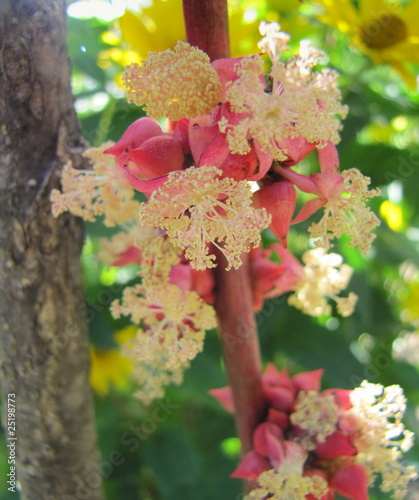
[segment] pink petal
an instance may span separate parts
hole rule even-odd
[[[276,470],[283,461],[285,457],[285,452],[284,445],[286,442],[281,439],[276,438],[273,434],[267,432],[266,437],[266,441],[267,455],[272,465]]]
[[[112,266],[120,267],[128,265],[134,263],[140,263],[141,261],[140,257],[141,255],[141,251],[138,247],[132,246],[130,247],[120,254],[120,256],[117,260],[112,263]]]
[[[247,179],[250,181],[256,181],[262,179],[266,174],[269,170],[272,164],[273,159],[270,153],[264,152],[261,150],[261,146],[255,139],[253,142],[253,148],[256,154],[258,161],[258,166],[257,173]]]
[[[283,387],[275,386],[271,386],[263,385],[263,391],[264,395],[270,406],[276,409],[281,411],[285,411],[290,410],[294,401],[295,393],[289,389]]]
[[[232,393],[230,386],[228,386],[221,388],[208,390],[208,394],[209,394],[217,399],[224,409],[231,413],[235,413],[234,403]]]
[[[324,371],[323,369],[319,369],[313,371],[300,373],[292,377],[292,381],[294,382],[297,391],[319,391],[320,387],[320,382],[323,375]]]
[[[224,162],[230,153],[227,141],[225,134],[218,132],[212,140],[206,147],[203,151],[200,157],[199,162],[199,166],[213,166],[220,167]]]
[[[179,288],[184,291],[188,291],[191,290],[192,280],[191,269],[190,265],[181,263],[173,266],[170,271],[169,278],[169,282],[176,285]]]
[[[280,442],[283,438],[283,433],[281,428],[276,425],[272,423],[267,422],[263,422],[257,426],[253,434],[253,446],[255,451],[259,454],[263,456],[268,457],[270,448],[272,444],[270,446],[269,442],[272,436],[273,437]]]
[[[212,304],[215,302],[215,278],[214,274],[211,269],[201,270],[191,269],[191,273],[192,281],[191,289],[197,292],[205,302]]]
[[[358,463],[349,462],[340,466],[330,480],[330,485],[338,494],[350,499],[351,500],[368,500],[368,478],[364,467]]]
[[[277,294],[277,282],[282,281],[281,277],[287,270],[285,266],[274,262],[268,258],[270,253],[271,252],[259,249],[252,249],[250,253],[250,267],[253,298],[253,307],[255,311],[261,310],[265,298],[278,295],[284,292],[281,290]]]
[[[191,151],[195,165],[199,165],[200,160],[203,153],[212,140],[220,133],[218,124],[214,124],[210,116],[206,115],[206,116],[194,118],[195,119],[189,121],[189,140]]]
[[[324,148],[318,148],[318,156],[321,172],[327,174],[339,174],[339,158],[337,149],[335,145],[329,140]]]
[[[131,149],[128,153],[129,158],[134,162],[141,176],[147,179],[153,179],[167,174],[173,171],[182,169],[184,158],[182,149],[178,142],[172,138],[168,136],[161,135],[147,140],[138,149]]]
[[[316,149],[316,144],[308,142],[304,137],[298,135],[298,137],[282,139],[278,144],[278,145],[282,150],[286,151],[287,159],[281,163],[286,167],[294,166],[301,161],[313,151]]]
[[[254,451],[250,451],[243,457],[238,467],[229,475],[232,477],[241,478],[256,482],[258,478],[261,473],[268,470],[272,468],[270,465],[268,460],[260,455]]]
[[[163,185],[167,179],[167,175],[155,179],[147,180],[141,180],[136,177],[129,171],[128,166],[125,165],[123,168],[123,171],[129,184],[136,190],[148,195]]]
[[[339,407],[345,410],[349,410],[352,406],[351,399],[350,401],[351,390],[339,389],[328,389],[324,391],[323,390],[322,394],[331,394],[334,396],[335,402]]]
[[[316,447],[315,452],[319,457],[327,459],[337,458],[343,456],[349,456],[357,454],[357,450],[353,444],[350,436],[338,430],[337,429],[334,433],[326,437],[325,441],[321,443],[317,443]]]
[[[224,176],[232,178],[238,181],[252,178],[253,174],[256,170],[258,165],[258,159],[253,149],[251,149],[248,154],[243,155],[237,154],[228,154],[225,160],[221,166],[222,171]]]
[[[351,433],[355,433],[358,429],[359,431],[359,420],[356,415],[352,413],[344,412],[343,414],[339,416],[339,420],[338,425],[339,429]]]
[[[285,429],[289,426],[290,422],[288,414],[282,411],[274,409],[275,408],[269,408],[268,413],[267,421],[273,423],[283,429]]]
[[[227,82],[237,80],[238,76],[234,68],[235,68],[236,64],[243,58],[231,58],[219,59],[215,60],[211,63],[213,67],[217,72],[221,83],[222,89],[221,101],[225,102],[225,98],[226,86]]]
[[[317,173],[309,175],[317,187],[319,196],[325,200],[329,200],[337,198],[341,196],[343,190],[344,182],[343,178],[339,175],[326,174],[322,173]]]
[[[292,224],[295,224],[303,221],[310,217],[326,203],[319,198],[314,198],[307,201],[303,206],[295,218],[293,219]]]
[[[278,385],[292,389],[294,387],[286,369],[279,371],[276,366],[272,363],[268,363],[262,376],[262,381],[263,385],[271,385],[273,386]]]
[[[167,120],[167,129],[171,136],[181,145],[184,156],[190,154],[191,152],[189,141],[189,119],[184,118],[178,121],[173,121]]]
[[[314,194],[319,194],[318,189],[316,185],[311,178],[305,175],[297,173],[290,168],[277,165],[276,168],[279,173],[286,179],[300,189],[301,191]]]
[[[253,196],[254,204],[256,208],[264,207],[272,217],[270,228],[283,246],[287,247],[287,238],[291,221],[296,205],[296,193],[292,183],[285,181],[280,181],[263,187],[259,190],[255,192]]]
[[[117,156],[127,149],[138,148],[142,143],[151,138],[163,134],[163,132],[158,122],[152,118],[142,117],[134,122],[130,125],[116,144],[105,150],[105,153]]]
[[[283,263],[296,272],[303,267],[299,260],[289,251],[280,244],[274,243],[268,247],[277,253]]]

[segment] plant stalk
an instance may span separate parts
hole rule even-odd
[[[248,255],[243,255],[243,265],[237,270],[225,271],[226,261],[221,252],[216,251],[218,265],[216,269],[217,291],[217,298],[215,306],[218,318],[219,332],[230,386],[233,394],[237,432],[242,444],[242,453],[244,454],[253,448],[252,441],[253,431],[264,415],[266,409],[262,391],[261,376],[261,362],[257,328],[252,306],[252,294]],[[228,17],[226,0],[183,0],[183,5],[187,37],[189,43],[206,52],[211,60],[229,57]]]

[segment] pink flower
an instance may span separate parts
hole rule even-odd
[[[393,491],[395,498],[403,498],[407,491],[409,481],[417,477],[414,466],[404,466],[400,463],[401,453],[412,447],[412,433],[406,430],[401,421],[405,408],[405,400],[402,389],[398,386],[385,387],[364,382],[355,390],[331,389],[320,392],[320,381],[324,370],[309,371],[290,377],[285,369],[280,371],[272,364],[268,364],[262,378],[262,386],[268,408],[265,420],[256,427],[253,434],[253,449],[245,454],[232,475],[259,483],[246,499],[253,500],[264,498],[280,499],[287,498],[304,498],[308,500],[334,500],[337,493],[350,500],[368,500],[368,486],[373,484],[378,473],[382,476],[381,490],[385,492]],[[235,412],[230,387],[209,391],[229,411]]]
[[[190,120],[189,133],[190,144],[195,166],[216,166],[222,170],[224,176],[232,178],[236,180],[251,180],[256,181],[262,178],[268,171],[272,163],[272,158],[270,154],[262,152],[260,146],[257,141],[249,142],[249,151],[244,154],[232,153],[230,150],[227,138],[226,133],[220,130],[219,124],[220,120],[224,120],[229,123],[239,123],[242,118],[240,114],[232,112],[228,103],[224,103],[219,105],[211,114]]]
[[[182,290],[192,290],[198,293],[203,300],[209,304],[213,304],[215,300],[215,279],[214,275],[210,269],[200,270],[193,269],[190,264],[184,259],[182,262],[172,267],[169,276],[169,282],[175,284]]]
[[[354,442],[355,428],[348,426],[347,413],[351,406],[349,397],[351,390],[331,389],[320,392],[320,383],[323,373],[321,369],[308,372],[304,372],[291,377],[285,369],[280,371],[272,364],[268,364],[262,378],[263,392],[269,408],[265,421],[256,426],[253,436],[253,449],[244,456],[232,475],[259,483],[256,491],[270,491],[274,498],[280,498],[279,492],[271,489],[280,485],[283,496],[288,490],[305,492],[307,500],[333,500],[335,492],[353,500],[366,500],[368,481],[364,466],[354,461],[358,452]],[[225,388],[209,391],[228,411],[235,411],[230,388]]]
[[[165,182],[168,173],[183,169],[184,159],[184,148],[188,151],[184,135],[184,123],[179,123],[178,127],[174,124],[172,133],[164,133],[157,121],[151,118],[145,117],[139,119],[129,126],[120,139],[115,145],[107,149],[105,153],[116,156],[116,163],[123,171],[128,181],[134,189],[149,194]]]
[[[330,239],[341,237],[344,232],[350,236],[350,246],[357,246],[362,253],[366,253],[375,237],[372,231],[379,223],[378,219],[366,204],[371,198],[379,195],[379,189],[369,190],[370,178],[363,176],[356,168],[345,170],[341,175],[338,171],[339,160],[335,146],[329,141],[324,148],[319,149],[319,160],[321,172],[312,174],[309,177],[298,173],[289,168],[279,165],[275,165],[275,171],[285,179],[304,192],[316,195],[316,197],[306,202],[292,223],[300,222],[308,218],[321,208],[325,209],[322,219],[318,223],[310,225],[309,232],[312,237],[317,239],[316,245],[327,249],[331,247]],[[276,222],[274,215],[272,225]]]
[[[255,311],[260,311],[266,299],[278,296],[294,289],[299,280],[303,275],[301,263],[293,255],[278,244],[271,244],[268,248],[264,249],[259,248],[251,250],[250,255],[250,264],[251,280],[253,296],[253,307]],[[277,253],[281,258],[282,262],[278,263],[270,259],[273,252]]]

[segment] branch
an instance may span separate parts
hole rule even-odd
[[[197,47],[207,53],[211,60],[230,57],[228,26],[228,19],[227,4],[226,0],[183,0],[183,7],[188,43]]]
[[[242,454],[253,449],[252,438],[254,429],[264,416],[265,408],[265,403],[262,391],[260,353],[257,328],[252,308],[252,296],[247,255],[243,255],[243,265],[237,270],[225,271],[224,259],[219,253],[218,258],[219,265],[216,269],[217,289],[216,309],[219,322],[219,328],[229,382],[233,394],[237,432],[242,444]]]
[[[262,420],[265,410],[265,404],[262,391],[260,354],[257,329],[252,308],[252,295],[247,254],[243,258],[243,265],[237,270],[225,271],[225,261],[223,256],[218,252],[216,273],[217,285],[217,300],[215,305],[219,322],[219,329],[229,381],[233,394],[237,432],[242,444],[242,454],[252,449],[252,435],[256,425]],[[212,60],[229,57],[228,25],[227,4],[226,0],[183,0],[183,4],[188,42],[206,52]]]

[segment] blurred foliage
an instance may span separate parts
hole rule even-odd
[[[382,195],[373,201],[374,210],[382,219],[371,254],[363,258],[342,240],[335,248],[356,271],[349,288],[360,296],[354,315],[348,319],[335,316],[313,319],[288,306],[285,297],[269,300],[257,317],[264,362],[273,361],[281,368],[285,366],[292,372],[325,368],[324,386],[352,388],[365,379],[386,385],[401,384],[408,399],[406,427],[419,434],[419,358],[399,354],[408,334],[419,339],[419,277],[419,212],[417,208],[419,197],[419,96],[390,65],[376,63],[355,44],[350,34],[334,29],[338,22],[322,24],[317,3],[292,0],[231,0],[231,38],[234,55],[255,52],[260,19],[278,20],[284,30],[292,33],[294,45],[307,36],[328,54],[326,64],[339,70],[343,97],[350,110],[345,122],[339,147],[342,169],[356,167],[371,178],[373,187],[380,187]],[[127,332],[127,320],[114,321],[107,310],[111,302],[120,296],[122,288],[136,281],[135,267],[120,269],[105,267],[96,257],[99,238],[110,233],[99,224],[87,224],[88,238],[83,255],[89,324],[95,372],[91,377],[96,393],[96,411],[107,500],[237,500],[241,498],[241,481],[227,477],[237,464],[239,451],[233,420],[206,391],[227,384],[219,343],[215,332],[207,334],[204,352],[194,360],[182,386],[169,388],[165,398],[145,409],[133,396],[134,387],[120,367],[117,332]],[[142,115],[141,109],[126,103],[119,79],[123,66],[146,55],[148,51],[169,48],[184,34],[180,13],[181,0],[156,0],[153,4],[142,10],[119,12],[113,21],[101,19],[101,9],[96,7],[90,16],[77,16],[77,2],[71,3],[68,24],[69,53],[73,64],[73,90],[84,137],[95,146],[109,139],[117,140],[130,123]],[[301,224],[290,236],[290,247],[299,256],[308,246],[307,225]],[[5,478],[8,468],[5,447],[1,445],[0,475]],[[413,462],[419,462],[419,445],[415,445],[407,457]],[[316,159],[310,155],[300,168],[316,169]],[[16,498],[2,483],[0,493],[3,500]],[[382,494],[372,493],[371,500],[387,498]]]

